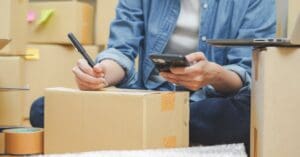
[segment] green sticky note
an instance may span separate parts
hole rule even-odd
[[[54,10],[52,9],[46,9],[44,10],[43,11],[42,9],[41,14],[37,23],[39,25],[46,23],[54,13]]]

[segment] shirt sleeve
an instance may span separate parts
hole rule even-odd
[[[275,4],[274,0],[250,0],[248,8],[244,17],[243,17],[241,26],[240,26],[237,34],[236,39],[244,39],[265,38],[271,38],[275,37],[276,29],[276,19]],[[250,91],[246,93],[250,93],[251,85],[251,77],[252,57],[253,47],[237,47],[233,48],[228,48],[226,52],[226,62],[227,64],[223,66],[224,68],[232,71],[239,75],[243,83],[243,86],[238,93],[245,92],[245,89]],[[219,93],[214,90],[212,86],[205,87],[210,91],[218,95],[223,95]]]
[[[144,26],[143,15],[142,4],[141,0],[120,0],[116,9],[116,18],[112,22],[110,28],[110,33],[108,47],[107,49],[98,55],[96,61],[99,62],[108,59],[116,61],[125,71],[126,74],[124,79],[119,83],[118,87],[128,87],[132,86],[135,82],[136,76],[134,65],[134,61],[139,51],[144,38]]]

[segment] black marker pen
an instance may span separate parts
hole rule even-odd
[[[76,38],[73,33],[68,33],[68,36],[72,43],[72,44],[83,57],[93,69],[94,65],[95,67],[95,62],[93,61],[86,51],[80,43]]]

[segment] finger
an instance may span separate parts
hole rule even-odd
[[[105,71],[105,66],[99,63],[97,63],[93,68],[93,70],[94,72],[102,77],[104,77]]]
[[[202,75],[203,73],[203,69],[206,63],[206,61],[201,61],[197,63],[188,67],[183,68],[181,69],[182,68],[177,68],[171,69],[171,71],[173,74],[182,75],[190,75],[188,76]]]
[[[170,68],[171,73],[181,75],[189,73],[188,72],[187,70],[186,72],[186,67],[176,67],[174,68]]]
[[[192,63],[197,62],[204,60],[207,60],[205,56],[202,52],[194,52],[196,53],[192,53],[188,55],[186,55],[186,60],[187,58],[188,62]]]
[[[103,82],[99,84],[93,84],[86,82],[83,81],[78,78],[76,78],[76,81],[78,85],[81,90],[97,90],[101,89],[105,87],[105,83]]]
[[[97,84],[101,83],[101,79],[100,77],[98,78],[92,76],[85,73],[77,66],[73,68],[73,73],[74,73],[76,77],[85,82],[87,82],[93,84]]]
[[[76,80],[81,81],[79,82],[87,86],[99,86],[97,85],[102,84],[107,85],[107,80],[106,82],[105,78],[99,78],[99,83],[94,83],[88,82],[85,80],[80,79],[82,78],[76,77]]]
[[[196,91],[202,88],[204,85],[201,85],[196,82],[190,82],[182,81],[178,81],[177,84],[178,84],[185,87],[186,88],[192,90],[192,91]]]
[[[171,73],[162,73],[161,75],[167,78],[175,80],[178,82],[179,81],[183,81],[190,82],[194,80],[195,78],[195,76],[191,75],[180,75],[179,73],[179,75]]]
[[[92,75],[90,76],[94,76],[93,68],[89,66],[89,65],[86,60],[82,59],[80,59],[79,61],[78,59],[77,65],[81,70],[82,71],[87,74]]]

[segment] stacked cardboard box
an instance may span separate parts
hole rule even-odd
[[[77,152],[101,150],[119,150],[155,148],[187,147],[189,143],[189,96],[188,92],[169,92],[147,91],[127,90],[109,89],[102,91],[89,92],[63,88],[46,89],[45,124],[45,153],[56,153]]]
[[[299,95],[300,85],[299,81],[300,79],[300,73],[297,71],[300,66],[300,48],[269,48],[266,50],[255,52],[253,58],[253,83],[251,112],[252,116],[251,123],[251,157],[280,157],[284,156],[291,157],[298,157],[300,153],[300,145],[299,141],[300,137],[299,133],[300,129],[298,122],[300,118],[300,99]]]
[[[21,125],[22,118],[22,114],[24,99],[24,92],[19,91],[1,90],[0,91],[0,126],[7,125]],[[0,79],[0,87],[3,88],[9,88],[20,87],[24,86],[24,73],[23,75],[24,62],[22,58],[18,57],[0,57],[0,72],[1,70]]]
[[[0,35],[0,39],[8,39],[12,40],[9,44],[2,49],[0,50],[0,54],[24,54],[27,40],[26,33],[27,28],[26,21],[26,15],[28,4],[28,0],[1,0],[0,3],[0,14],[1,24]]]
[[[1,21],[0,38],[0,126],[9,125],[21,125],[22,119],[22,115],[24,100],[24,92],[16,90],[16,88],[20,88],[25,86],[24,77],[24,61],[22,57],[18,57],[18,55],[25,55],[26,43],[26,13],[28,4],[28,0],[0,0],[0,17]]]
[[[28,21],[27,21],[29,29],[29,37],[28,54],[34,54],[34,57],[27,57],[25,64],[25,73],[26,71],[25,79],[28,83],[31,89],[31,91],[25,94],[25,105],[23,113],[25,120],[29,118],[29,113],[31,105],[35,99],[44,95],[43,90],[48,87],[60,86],[76,88],[76,86],[72,72],[72,68],[81,57],[72,47],[68,38],[67,37],[67,33],[72,32],[93,58],[100,52],[102,46],[98,46],[94,45],[94,33],[95,1],[91,0],[55,0],[57,1],[30,0],[29,8],[27,16]]]
[[[33,17],[28,21],[29,29],[29,41],[32,43],[54,43],[65,44],[70,43],[66,36],[68,32],[73,32],[82,44],[93,44],[93,8],[90,4],[81,2],[73,1],[52,1],[47,2],[31,2],[29,6],[29,11],[27,15]]]
[[[30,107],[33,101],[39,97],[43,96],[44,94],[43,92],[45,88],[50,87],[62,86],[71,88],[76,88],[75,80],[72,72],[72,68],[76,65],[76,63],[82,56],[74,50],[74,48],[70,45],[36,44],[29,44],[27,50],[29,54],[34,54],[37,56],[32,58],[27,58],[25,64],[25,80],[29,85],[31,90],[26,93],[25,98],[25,102],[24,117],[29,119],[29,113]],[[100,47],[96,46],[88,46],[83,46],[91,56],[91,57],[95,58],[99,51],[100,51]]]
[[[110,24],[115,17],[115,9],[117,5],[118,1],[119,0],[108,0],[110,1],[104,0],[97,0],[96,16],[95,35],[95,43],[98,45],[106,45],[108,41],[110,26]]]

